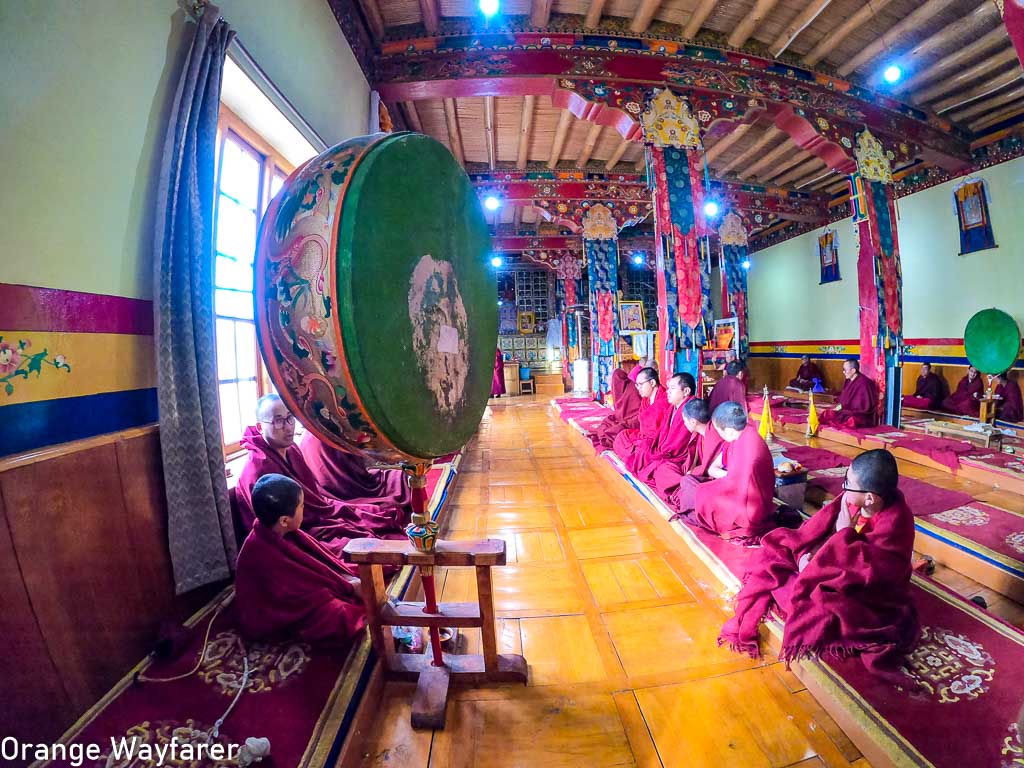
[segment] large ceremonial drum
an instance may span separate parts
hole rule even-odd
[[[321,440],[379,461],[426,460],[458,450],[475,431],[485,408],[492,377],[497,333],[496,282],[488,263],[490,240],[479,200],[467,175],[442,144],[421,134],[398,133],[359,137],[335,146],[301,166],[288,179],[263,218],[257,247],[255,298],[258,340],[271,378],[294,415]]]
[[[1004,372],[1014,365],[1019,356],[1021,337],[1017,323],[1008,313],[995,308],[979,311],[969,320],[964,333],[965,353],[970,363],[983,374],[996,374]]]

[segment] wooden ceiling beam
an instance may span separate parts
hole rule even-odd
[[[522,114],[516,166],[519,169],[525,169],[528,162],[528,155],[531,136],[534,107],[536,97],[532,95],[526,95],[524,99]]]
[[[743,152],[718,171],[721,173],[725,173],[742,164],[760,152],[779,137],[783,135],[783,131],[776,126],[772,125],[766,130],[762,136]]]
[[[832,52],[839,43],[855,30],[861,27],[873,16],[889,4],[893,0],[872,0],[872,2],[865,2],[859,10],[843,23],[822,39],[808,54],[803,57],[802,61],[809,66],[813,66],[823,59],[828,53]]]
[[[970,129],[976,132],[989,127],[1009,118],[1016,116],[1024,112],[1024,100],[1017,100],[1002,109],[985,116],[974,122],[970,123]]]
[[[618,164],[622,157],[633,142],[627,139],[623,138],[618,146],[606,163],[605,168],[610,171]]]
[[[752,176],[756,176],[762,180],[767,176],[760,172],[765,169],[770,168],[773,163],[785,154],[794,150],[794,147],[788,137],[785,137],[781,143],[772,149],[751,165],[739,171],[737,175],[743,180]]]
[[[904,91],[918,88],[922,84],[936,79],[960,68],[967,62],[987,51],[999,45],[1005,44],[1009,37],[1001,23],[1000,26],[966,46],[955,51],[936,62],[895,87],[894,91]]]
[[[700,2],[693,12],[684,29],[683,36],[688,39],[693,39],[699,31],[716,6],[718,0],[700,0]]]
[[[577,164],[579,168],[583,169],[590,160],[594,149],[599,139],[603,126],[596,123],[592,123],[579,154],[577,158]]]
[[[804,177],[795,179],[792,185],[797,189],[801,189],[806,186],[813,187],[817,184],[826,180],[836,172],[832,169],[827,167],[822,170],[816,170]]]
[[[1005,64],[1018,61],[1016,49],[1011,46],[966,69],[959,71],[944,78],[934,85],[912,94],[914,101],[919,103],[933,101],[944,95],[957,90],[980,78],[1002,69]]]
[[[640,157],[635,164],[635,168],[637,172],[646,172],[647,168],[647,161],[646,152],[643,152]]]
[[[904,70],[911,71],[920,60],[938,54],[953,41],[970,33],[974,33],[976,29],[999,18],[998,10],[993,0],[983,0],[983,2],[967,15],[948,25],[934,34],[914,45],[909,52],[900,56],[899,60]],[[892,90],[897,93],[906,89],[908,81],[902,81],[894,86]]]
[[[455,98],[445,98],[443,101],[445,117],[450,147],[453,154],[460,165],[465,166],[465,159],[457,113]]]
[[[742,123],[735,127],[732,131],[721,138],[709,149],[705,153],[705,160],[710,165],[726,150],[744,136],[751,126],[750,124]]]
[[[550,169],[555,169],[561,157],[562,150],[574,119],[573,113],[566,109],[562,109],[554,137],[551,153],[547,166]]]
[[[771,45],[771,53],[776,58],[789,47],[796,38],[831,4],[832,0],[811,0],[804,9],[794,20],[784,27],[783,31],[778,36]]]
[[[801,162],[787,172],[772,181],[774,185],[782,186],[810,176],[820,175],[825,164],[820,158],[812,157]]]
[[[959,123],[986,113],[1024,96],[1024,83],[1012,89],[998,94],[990,98],[979,101],[972,105],[961,110],[956,110],[948,115],[949,119]]]
[[[439,0],[419,0],[419,5],[424,26],[428,34],[433,35],[437,33],[440,25],[440,21]]]
[[[1019,64],[1005,72],[967,90],[935,103],[932,107],[936,113],[941,113],[983,97],[1009,85],[1018,83],[1024,74]]]
[[[599,26],[604,7],[606,0],[591,0],[590,4],[588,8],[584,23],[584,27],[593,29]]]
[[[928,0],[887,30],[877,39],[837,68],[839,75],[844,77],[864,66],[886,51],[891,50],[902,44],[904,38],[915,33],[933,17],[951,5],[956,0]]]
[[[754,6],[744,17],[728,37],[729,45],[736,48],[742,47],[761,23],[777,4],[779,0],[756,0]]]
[[[375,42],[379,42],[384,37],[385,31],[385,27],[378,0],[358,0],[363,10],[370,32]]]
[[[553,0],[531,0],[531,12],[530,17],[531,25],[538,28],[543,28],[547,27],[549,23]]]
[[[647,30],[661,4],[661,0],[641,0],[640,5],[632,22],[630,28],[633,33],[642,33]]]
[[[488,155],[489,169],[494,170],[496,166],[496,132],[494,123],[495,109],[495,96],[485,96],[485,137]]]
[[[404,101],[399,103],[408,124],[412,130],[420,133],[424,132],[420,118],[414,101]]]
[[[788,173],[794,168],[808,161],[808,153],[796,146],[794,153],[784,158],[759,176],[762,181],[774,185],[780,185],[776,178]]]

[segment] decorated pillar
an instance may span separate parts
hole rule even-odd
[[[570,256],[562,259],[556,269],[556,273],[562,284],[565,306],[563,310],[563,344],[566,350],[564,370],[568,369],[572,362],[580,357],[579,342],[579,330],[577,325],[578,313],[570,311],[570,307],[577,304],[577,282],[581,277],[580,260],[572,253]]]
[[[1024,0],[993,0],[1002,15],[1007,32],[1015,48],[1019,60],[1024,67]]]
[[[593,392],[601,401],[611,391],[611,375],[615,368],[618,337],[618,255],[617,246],[618,226],[610,209],[601,203],[590,207],[582,221],[585,255],[588,266],[591,325],[591,360]]]
[[[719,238],[722,254],[721,268],[722,286],[722,309],[724,317],[737,317],[739,353],[745,359],[749,350],[747,288],[747,277],[748,243],[747,234],[741,217],[734,212],[730,212],[723,218],[723,222],[719,229]]]
[[[900,400],[900,354],[903,336],[902,318],[902,281],[894,198],[892,191],[893,177],[890,162],[882,146],[866,128],[858,137],[855,153],[858,165],[857,173],[851,180],[855,227],[859,238],[857,270],[860,313],[860,356],[861,370],[871,376],[878,384],[880,412],[889,424],[898,421],[898,404]]]
[[[664,88],[655,93],[641,117],[655,208],[659,337],[661,344],[659,359],[664,373],[686,369],[697,375],[698,351],[704,344],[707,336],[706,322],[710,315],[710,263],[699,238],[707,233],[703,213],[703,152],[698,125],[685,99]]]

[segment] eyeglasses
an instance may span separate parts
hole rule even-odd
[[[636,385],[638,388],[646,384],[653,383],[653,379],[649,379],[647,380],[642,381],[638,381],[637,380]]]
[[[871,493],[873,491],[852,488],[848,487],[847,483],[847,479],[845,476],[842,487],[843,492],[860,493],[864,494]]]
[[[279,416],[269,421],[261,420],[261,423],[270,424],[276,429],[283,429],[286,425],[290,426],[294,425],[296,420],[294,414],[290,414],[286,417]]]

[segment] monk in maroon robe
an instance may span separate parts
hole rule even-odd
[[[709,407],[712,413],[724,402],[735,402],[740,403],[746,413],[746,388],[739,375],[744,370],[738,362],[733,361],[727,364],[723,378],[715,384],[709,396]]]
[[[856,428],[875,426],[877,422],[878,394],[874,382],[859,371],[859,361],[851,359],[843,363],[844,384],[838,398],[837,408],[822,411],[819,418],[820,424]]]
[[[499,397],[506,393],[504,374],[504,362],[501,350],[499,347],[496,351],[495,361],[490,394],[491,397]]]
[[[801,364],[795,377],[789,383],[788,387],[802,391],[807,391],[813,388],[815,378],[823,385],[824,379],[823,375],[817,365],[813,363],[808,355],[804,355],[801,359]]]
[[[638,419],[640,404],[640,395],[625,368],[628,364],[632,372],[634,361],[625,362],[611,374],[611,383],[614,411],[600,423],[589,437],[596,449],[601,450],[612,447],[615,437],[624,429],[636,429],[639,425]]]
[[[994,395],[997,400],[997,418],[1011,422],[1019,422],[1024,420],[1024,404],[1019,384],[1014,380],[1009,378],[1008,373],[1005,372],[997,376]]]
[[[693,377],[687,373],[677,373],[670,378],[666,387],[666,396],[670,407],[669,414],[653,439],[641,441],[634,452],[627,467],[637,478],[644,482],[650,481],[657,466],[666,461],[677,461],[682,460],[692,453],[691,434],[684,423],[683,414],[683,407],[693,396],[696,386]]]
[[[755,427],[747,423],[746,413],[740,403],[730,402],[717,407],[712,416],[712,426],[720,435],[725,444],[720,461],[726,474],[696,488],[694,510],[686,516],[688,522],[699,525],[737,543],[756,543],[760,537],[777,526],[773,501],[775,482],[775,472],[771,452]]]
[[[914,395],[903,396],[902,403],[903,407],[931,410],[939,408],[942,402],[942,383],[939,377],[931,371],[930,363],[923,363],[916,383]]]
[[[252,497],[253,486],[260,477],[273,473],[285,475],[300,484],[304,495],[304,510],[303,529],[326,546],[333,553],[339,556],[344,546],[350,539],[371,537],[386,538],[403,538],[407,516],[401,508],[392,502],[343,501],[330,496],[321,489],[298,447],[294,445],[295,419],[278,395],[265,395],[257,404],[258,425],[246,428],[241,443],[249,452],[249,460],[239,478],[235,493],[243,528],[251,528],[255,518]]]
[[[282,475],[268,474],[259,479],[253,488],[252,499],[257,520],[242,546],[237,559],[234,608],[237,612],[240,630],[245,638],[258,641],[299,640],[319,645],[344,646],[364,625],[364,611],[358,590],[359,580],[348,574],[340,561],[301,529],[303,518],[303,493],[298,483]]]
[[[380,503],[392,503],[403,509],[406,513],[411,514],[411,490],[401,470],[387,470],[369,469],[361,457],[325,444],[310,432],[306,432],[300,444],[300,450],[319,487],[331,497],[345,501]]]
[[[655,468],[648,483],[670,507],[679,508],[683,497],[687,498],[686,509],[692,509],[695,488],[709,479],[707,470],[719,456],[723,444],[720,436],[710,424],[710,411],[705,400],[693,397],[682,407],[682,415],[686,429],[691,433],[686,453],[677,459],[664,461]]]
[[[908,680],[897,669],[918,638],[919,624],[910,591],[914,535],[914,518],[897,488],[898,476],[896,461],[886,450],[870,450],[853,459],[842,494],[796,530],[780,528],[764,536],[736,600],[736,615],[725,624],[718,642],[758,657],[758,623],[773,610],[785,621],[780,659],[786,661],[824,657],[826,661],[857,653],[870,672],[894,683],[905,684]]]
[[[943,401],[942,408],[953,414],[978,417],[980,410],[980,400],[984,391],[984,384],[975,366],[968,366],[967,375],[961,379],[955,391]]]
[[[621,430],[613,442],[613,451],[628,465],[634,453],[647,441],[653,440],[668,416],[670,408],[665,390],[660,384],[657,371],[653,368],[647,367],[641,370],[637,376],[635,388],[640,396],[640,406],[638,414],[638,428]]]

